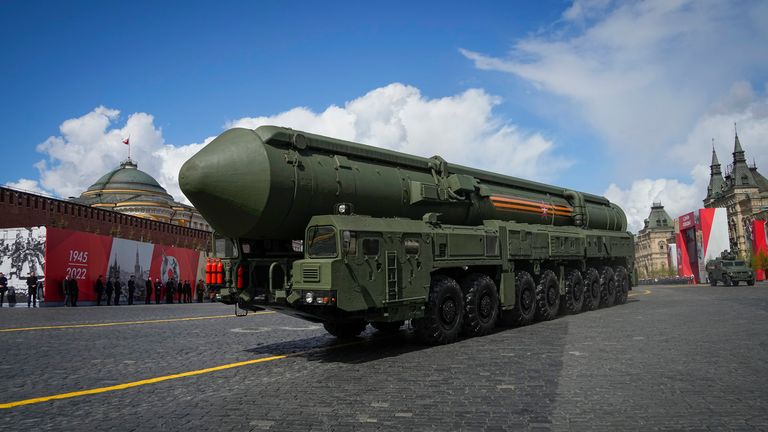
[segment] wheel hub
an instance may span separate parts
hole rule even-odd
[[[489,296],[486,295],[481,298],[479,306],[479,312],[482,318],[488,318],[491,314],[492,306],[492,302]]]
[[[522,291],[521,296],[521,309],[525,311],[530,311],[531,308],[533,304],[533,296],[530,290],[527,289]]]
[[[445,324],[449,324],[453,323],[456,318],[457,314],[456,305],[454,299],[448,299],[441,305],[441,319]]]

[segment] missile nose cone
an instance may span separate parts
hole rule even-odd
[[[228,237],[239,237],[248,232],[264,207],[265,194],[269,189],[269,166],[263,142],[253,131],[239,128],[226,131],[207,145],[183,164],[179,173],[179,185],[185,195],[210,224],[214,230]]]

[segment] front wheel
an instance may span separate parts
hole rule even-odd
[[[629,274],[625,267],[620,266],[615,269],[615,276],[614,274],[616,289],[616,293],[615,304],[625,304],[628,299],[628,293],[630,286]]]
[[[520,271],[516,273],[515,290],[515,303],[512,309],[502,312],[501,323],[506,326],[524,326],[530,324],[534,321],[536,307],[535,306],[535,294],[536,286],[534,280],[528,272],[524,271]]]
[[[462,286],[464,294],[464,313],[463,334],[470,336],[479,336],[487,334],[492,331],[495,326],[499,313],[499,298],[496,286],[492,279],[485,274],[477,273],[469,276],[463,281]]]
[[[748,281],[747,280],[747,285],[750,286],[754,286],[755,282],[755,281],[756,280],[752,279]]]
[[[600,304],[601,307],[607,307],[615,304],[616,288],[614,273],[611,267],[604,266],[600,274],[601,293]]]
[[[542,275],[540,281],[536,288],[536,318],[540,321],[545,321],[554,319],[557,315],[560,303],[560,296],[558,279],[552,270],[546,270]]]
[[[426,307],[425,314],[423,318],[413,320],[416,335],[423,343],[431,345],[440,345],[454,342],[458,337],[462,326],[464,305],[462,292],[456,281],[449,277],[442,275],[435,275],[432,279],[428,301]]]
[[[707,275],[711,286],[716,286],[717,284],[717,280],[711,273]]]
[[[581,313],[583,306],[585,292],[583,280],[581,274],[578,270],[574,269],[570,270],[566,278],[565,301],[564,305],[565,312],[572,314]]]

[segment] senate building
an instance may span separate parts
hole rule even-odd
[[[93,207],[111,210],[125,214],[200,230],[212,231],[209,225],[194,207],[177,202],[154,178],[145,172],[138,169],[138,164],[129,157],[118,167],[102,176],[77,198],[71,198],[71,201]]]

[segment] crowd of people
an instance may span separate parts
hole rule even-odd
[[[144,304],[151,304],[153,296],[155,304],[159,304],[163,298],[165,303],[173,304],[176,297],[176,303],[193,303],[193,289],[188,279],[179,284],[174,278],[170,278],[164,283],[157,277],[153,283],[150,278],[145,281],[144,288]],[[123,294],[123,287],[127,287],[127,295],[126,300],[128,305],[133,305],[138,284],[132,275],[124,286],[120,278],[108,278],[104,283],[104,278],[101,274],[94,284],[94,291],[96,295],[96,305],[101,306],[103,301],[108,305],[119,305]],[[65,305],[77,306],[77,283],[70,282],[69,292],[66,291],[67,287],[65,279]],[[195,285],[195,302],[203,303],[206,294],[205,284],[201,278]],[[214,301],[212,293],[208,293],[208,300]],[[67,302],[66,297],[72,301]]]
[[[144,283],[143,295],[145,304],[151,304],[154,296],[154,304],[165,303],[191,303],[195,301],[201,304],[204,300],[215,301],[215,292],[206,290],[206,286],[202,278],[193,286],[188,279],[178,283],[175,278],[170,278],[164,283],[157,277],[154,282],[148,278]],[[142,295],[141,289],[134,276],[130,276],[129,280],[124,284],[119,277],[114,278],[110,277],[105,281],[101,274],[94,283],[94,291],[96,298],[96,306],[107,305],[120,305],[123,300],[129,305],[133,305],[135,300]],[[61,291],[64,297],[64,306],[77,307],[80,296],[80,287],[77,279],[68,274],[61,284]],[[27,307],[37,308],[38,298],[42,283],[34,273],[30,272],[26,280],[27,290]],[[2,272],[0,272],[0,308],[5,301],[7,293],[9,307],[16,304],[15,291],[8,286],[8,280]]]

